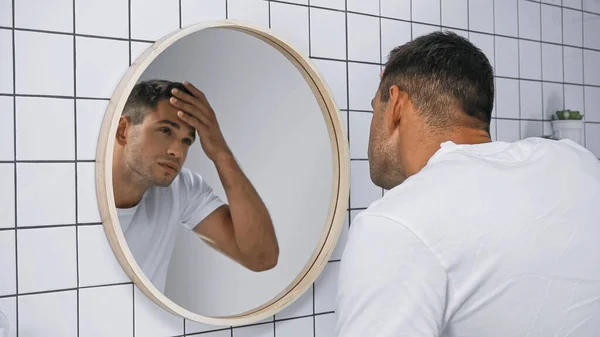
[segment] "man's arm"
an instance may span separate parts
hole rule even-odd
[[[401,336],[422,337],[438,337],[443,329],[446,300],[447,275],[440,262],[423,242],[404,226],[383,216],[361,213],[353,220],[344,252],[341,259],[338,280],[338,292],[336,298],[336,310],[337,320],[336,337],[397,337]]]
[[[184,81],[184,85],[192,95],[177,89],[173,89],[170,102],[179,109],[178,117],[197,131],[200,143],[207,157],[214,162],[227,196],[229,205],[221,206],[197,224],[193,230],[209,244],[213,247],[244,266],[254,271],[261,271],[273,268],[278,263],[279,248],[272,221],[266,207],[252,185],[238,165],[223,136],[215,113],[204,94],[190,83]]]
[[[279,249],[271,218],[266,207],[258,194],[232,156],[224,156],[215,160],[215,164],[226,193],[229,205],[225,205],[218,208],[197,225],[193,230],[210,245],[224,254],[253,271],[263,271],[275,267],[278,261]]]

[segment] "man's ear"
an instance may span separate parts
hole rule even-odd
[[[386,126],[389,132],[393,132],[399,125],[401,120],[405,117],[404,114],[407,107],[408,101],[408,95],[403,91],[396,85],[392,85],[388,90],[388,95],[389,99],[385,105],[385,112]]]
[[[127,140],[127,133],[129,129],[130,124],[126,117],[122,116],[121,115],[117,128],[116,135],[116,139],[115,139],[118,144],[122,145],[126,144]]]

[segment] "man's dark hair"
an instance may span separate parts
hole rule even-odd
[[[132,124],[136,125],[142,123],[148,112],[157,108],[158,103],[162,100],[171,98],[172,96],[171,89],[176,88],[192,96],[192,94],[182,83],[163,80],[154,79],[152,80],[143,81],[135,85],[130,94],[123,110],[122,116],[125,116]]]
[[[454,32],[435,32],[421,36],[401,46],[396,47],[390,52],[379,88],[383,104],[389,100],[389,88],[394,84],[407,93],[416,110],[423,116],[428,124],[436,128],[443,128],[465,125],[485,130],[488,134],[494,100],[494,78],[493,69],[484,53],[469,41]],[[461,110],[472,118],[457,118],[456,111]]]

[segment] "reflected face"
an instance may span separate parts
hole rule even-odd
[[[127,142],[124,148],[125,162],[129,169],[136,174],[150,185],[166,186],[170,185],[180,170],[185,161],[189,148],[195,140],[195,130],[190,126],[182,121],[177,115],[178,109],[171,105],[168,100],[162,100],[157,104],[157,109],[149,112],[142,123],[138,125],[131,125],[127,133]]]

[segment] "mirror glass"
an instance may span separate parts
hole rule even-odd
[[[327,91],[320,90],[298,63],[291,62],[290,55],[274,44],[242,30],[212,27],[193,32],[179,39],[160,52],[137,78],[118,117],[112,159],[112,177],[114,205],[126,247],[112,248],[122,252],[121,263],[134,263],[155,289],[177,305],[195,314],[205,316],[233,316],[256,310],[290,291],[310,270],[319,254],[333,246],[345,214],[346,191],[347,185],[339,157],[345,141],[337,111],[328,112],[326,105],[331,99]],[[178,97],[189,106],[179,106],[170,100],[168,93],[174,86],[191,95]],[[194,87],[175,85],[185,81]],[[187,112],[183,117],[178,116],[178,109]]]

